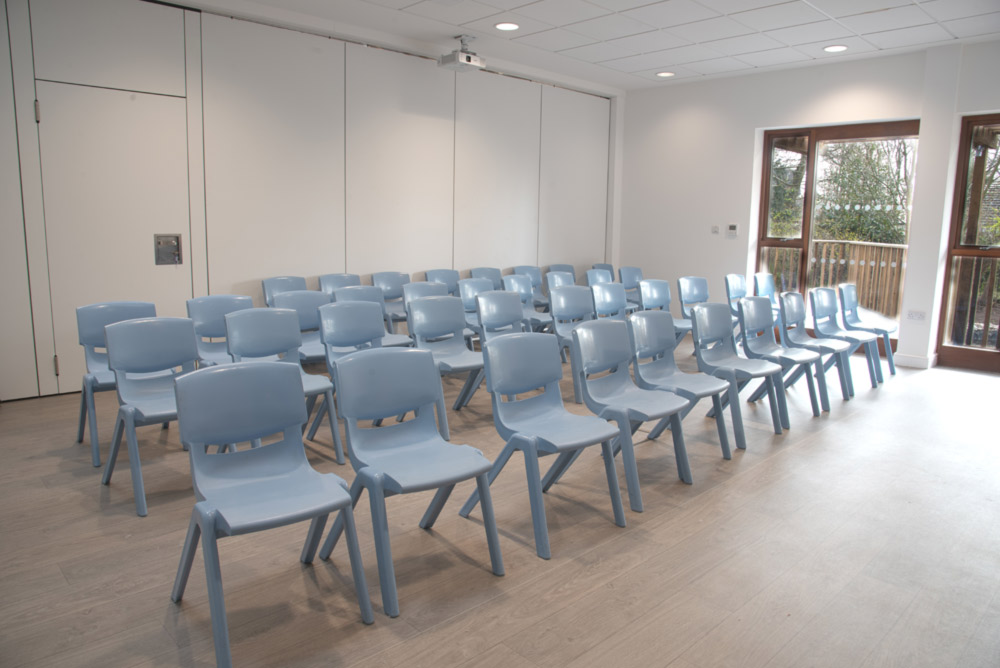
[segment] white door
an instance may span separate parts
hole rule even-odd
[[[58,392],[78,391],[84,364],[76,329],[75,308],[89,303],[130,299],[156,302],[158,315],[185,316],[185,300],[192,296],[185,98],[41,81],[36,82],[41,114],[39,129],[45,225],[54,336],[60,369]],[[182,265],[159,265],[154,263],[154,234],[182,234]]]

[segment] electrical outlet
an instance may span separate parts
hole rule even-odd
[[[926,312],[922,311],[910,310],[907,313],[907,319],[915,321],[924,321],[926,318]]]
[[[720,233],[720,227],[717,225],[713,225],[711,228],[711,233],[715,235],[721,234]]]

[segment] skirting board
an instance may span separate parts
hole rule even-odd
[[[937,365],[937,357],[936,353],[931,356],[918,356],[895,353],[894,360],[897,365],[904,367],[920,369],[928,369]]]

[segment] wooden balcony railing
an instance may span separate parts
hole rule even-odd
[[[860,305],[894,319],[900,315],[901,287],[905,272],[907,247],[903,245],[831,240],[813,240],[812,252],[807,272],[807,287],[835,287],[838,283],[856,283]]]

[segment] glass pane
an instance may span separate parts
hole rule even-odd
[[[772,140],[770,149],[771,154],[767,232],[769,238],[802,238],[802,231],[808,150],[808,136],[778,137]]]
[[[953,289],[949,311],[949,319],[944,342],[950,345],[993,349],[998,350],[998,325],[1000,321],[1000,281],[997,276],[1000,260],[993,258],[955,257],[953,261],[951,278]]]
[[[795,291],[799,289],[798,280],[801,257],[801,250],[797,248],[761,247],[760,271],[768,271],[774,276],[776,287],[779,293],[783,291]]]
[[[1000,152],[998,148],[1000,133],[1000,125],[974,126],[969,158],[967,182],[964,202],[961,237],[959,241],[961,245],[979,247],[1000,245],[1000,177]]]
[[[813,206],[807,287],[830,287],[842,282],[856,283],[862,306],[893,319],[898,318],[905,264],[917,144],[916,137],[877,139],[825,141],[817,144],[816,186]]]

